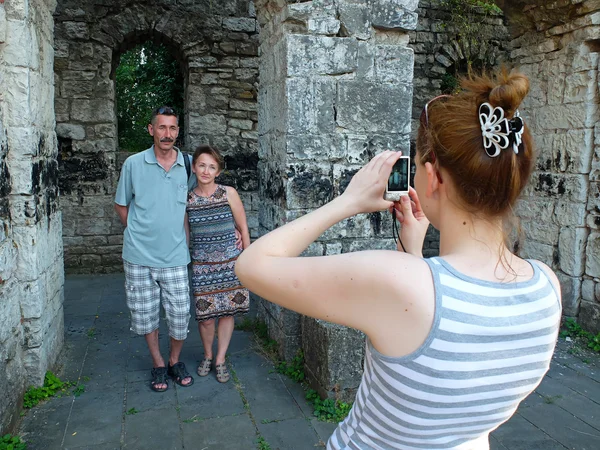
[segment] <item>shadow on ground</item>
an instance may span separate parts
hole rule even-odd
[[[293,450],[322,448],[336,425],[317,421],[305,399],[301,386],[274,372],[272,364],[257,351],[249,333],[235,330],[230,347],[229,361],[233,376],[229,383],[221,384],[216,381],[214,371],[206,377],[195,376],[194,386],[183,388],[171,382],[168,391],[158,394],[149,389],[150,368],[149,357],[144,339],[130,333],[128,313],[123,296],[123,274],[87,276],[68,276],[65,285],[65,344],[60,378],[85,384],[85,392],[79,396],[55,398],[28,411],[23,420],[20,431],[30,450],[43,449],[122,449],[201,450],[226,449]],[[490,442],[492,450],[550,450],[559,449],[600,450],[600,376],[598,355],[584,361],[569,350],[569,344],[561,340],[550,370],[538,389],[521,406],[513,418],[493,433]],[[204,353],[194,322],[190,321],[190,334],[184,346],[181,359],[193,373]],[[168,339],[166,332],[161,334],[161,348],[166,358]],[[161,323],[161,331],[166,331],[165,323]]]

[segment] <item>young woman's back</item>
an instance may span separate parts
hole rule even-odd
[[[328,204],[262,237],[242,254],[235,269],[242,283],[262,297],[300,313],[359,329],[368,336],[364,375],[352,412],[329,440],[328,449],[446,449],[479,450],[488,448],[488,434],[512,415],[521,400],[534,390],[549,367],[561,316],[559,283],[552,271],[540,262],[523,260],[511,252],[506,230],[515,202],[529,179],[535,159],[531,137],[517,109],[530,87],[524,75],[503,73],[494,78],[476,77],[463,81],[464,92],[431,100],[424,108],[418,133],[413,190],[394,205],[383,198],[387,180],[400,154],[388,151],[376,156],[355,175],[343,194]],[[331,225],[355,214],[386,210],[391,209],[402,224],[398,252],[374,251],[310,258],[296,257]],[[424,261],[420,250],[430,222],[440,233],[440,257]]]
[[[342,422],[328,442],[329,449],[488,449],[488,433],[512,416],[520,402],[535,389],[548,369],[557,335],[561,312],[558,294],[542,268],[532,260],[533,276],[529,281],[514,283],[498,283],[479,280],[460,273],[441,258],[427,260],[433,275],[436,296],[433,326],[426,340],[420,348],[407,356],[394,358],[383,355],[367,342],[363,379],[350,415]]]

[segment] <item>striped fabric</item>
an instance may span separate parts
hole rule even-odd
[[[512,416],[521,401],[537,387],[549,367],[560,323],[561,307],[556,290],[541,268],[533,261],[534,276],[526,282],[501,284],[479,280],[460,274],[439,257],[427,260],[433,274],[436,296],[436,310],[432,330],[421,348],[407,356],[395,358],[382,355],[367,341],[364,372],[354,405],[349,415],[338,427],[328,442],[328,450],[349,449],[371,450],[376,449],[445,449],[478,450],[489,448],[488,434]]]

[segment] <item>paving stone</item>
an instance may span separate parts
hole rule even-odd
[[[183,422],[183,439],[185,448],[208,450],[249,450],[257,447],[256,443],[257,439],[256,430],[250,418],[247,414],[239,414],[241,415],[223,417],[190,423]]]
[[[172,379],[168,381],[169,387],[166,392],[156,392],[151,389],[149,379],[148,381],[134,382],[128,384],[126,392],[126,401],[125,412],[133,408],[138,411],[142,412],[150,410],[156,410],[169,408],[175,410],[177,407],[177,396]]]
[[[265,364],[265,360],[256,354],[248,353],[231,358],[233,367],[242,385],[242,389],[249,404],[253,416],[257,422],[264,420],[281,420],[304,417],[302,412],[295,402],[278,374],[274,372],[272,365]]]
[[[508,421],[491,434],[500,443],[509,450],[553,450],[564,449],[564,446],[554,440],[544,432],[524,418],[521,414],[516,414]]]
[[[600,399],[600,383],[596,382],[590,382],[590,378],[581,373],[567,367],[555,364],[552,364],[546,376],[553,379],[587,397],[590,398]]]
[[[124,449],[153,449],[178,450],[183,448],[179,419],[177,411],[173,408],[172,410],[166,409],[156,409],[129,415],[125,415],[125,442]],[[190,448],[203,448],[201,447],[191,446]]]
[[[262,436],[273,449],[279,448],[288,450],[313,450],[320,444],[321,440],[311,425],[309,421],[304,418],[299,418],[267,423],[257,422],[256,424]]]
[[[180,413],[183,420],[190,419],[206,419],[221,416],[227,416],[244,413],[245,409],[243,401],[232,380],[227,383],[219,383],[215,378],[214,369],[208,376],[204,377],[196,376],[194,385],[188,388],[177,387],[177,395],[179,403]]]
[[[594,450],[600,448],[600,432],[555,404],[548,404],[525,409],[519,413],[520,415],[543,431],[553,439],[566,447],[581,450]],[[528,437],[527,433],[520,433],[521,439]],[[549,448],[547,445],[544,449]]]
[[[311,418],[311,424],[315,430],[322,441],[326,443],[337,427],[339,423],[332,423],[319,421],[317,418]]]
[[[101,392],[87,392],[74,399],[73,406],[65,436],[64,447],[70,447],[85,446],[91,443],[96,444],[103,444],[120,440],[123,411],[123,394],[105,390]]]
[[[29,410],[23,420],[21,428],[21,432],[23,439],[27,444],[29,450],[40,450],[60,448],[73,402],[71,397],[63,397],[61,398],[54,398]]]

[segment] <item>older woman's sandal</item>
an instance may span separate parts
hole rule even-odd
[[[194,384],[194,380],[192,376],[188,373],[184,363],[182,362],[176,362],[173,366],[169,365],[168,368],[168,375],[179,385],[183,387],[188,387]],[[190,379],[189,383],[182,383],[186,378]]]
[[[216,371],[216,375],[217,381],[221,382],[219,383],[224,383],[228,382],[230,378],[230,374],[227,368],[225,363],[221,363],[223,364],[217,364],[215,367]]]
[[[210,359],[204,358],[200,364],[197,369],[197,374],[200,376],[207,376],[209,373],[211,369],[212,363],[212,359]]]

